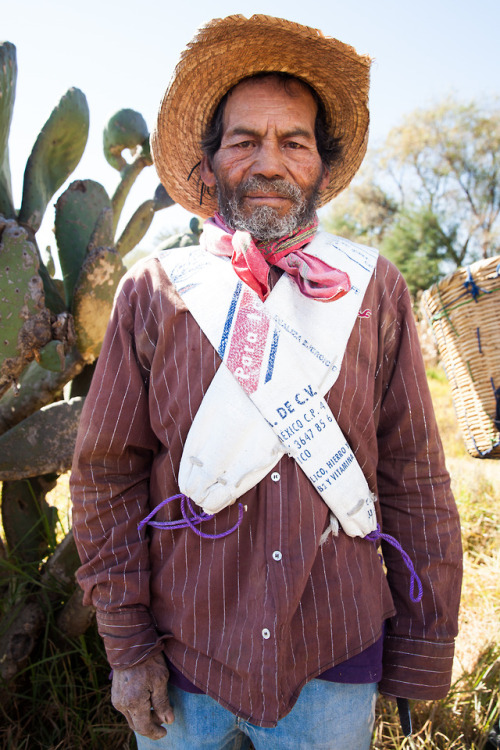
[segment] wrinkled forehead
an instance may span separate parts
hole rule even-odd
[[[244,102],[247,97],[257,99],[266,97],[268,101],[272,98],[279,101],[285,96],[295,99],[300,99],[303,109],[309,109],[314,118],[318,110],[319,96],[309,84],[302,80],[289,74],[277,72],[266,73],[246,77],[233,86],[222,98],[216,108],[220,115],[224,114],[229,103]]]
[[[222,133],[235,129],[239,130],[244,127],[263,129],[270,126],[282,130],[292,129],[306,131],[310,134],[314,133],[317,108],[315,101],[307,89],[294,81],[288,83],[287,90],[280,82],[271,78],[249,79],[233,89],[225,104],[222,122]]]

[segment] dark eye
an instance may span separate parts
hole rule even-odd
[[[302,148],[302,144],[292,141],[290,141],[286,143],[286,147],[294,150],[298,150],[298,149]]]
[[[243,149],[247,149],[251,147],[253,144],[253,142],[248,140],[249,141],[245,141],[239,142],[236,144],[235,144],[237,148]]]

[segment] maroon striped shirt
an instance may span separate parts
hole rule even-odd
[[[163,649],[171,664],[192,683],[238,715],[260,726],[272,726],[292,708],[304,683],[376,643],[386,622],[381,692],[403,697],[429,699],[444,697],[450,684],[461,577],[461,552],[459,523],[431,404],[407,288],[397,270],[381,257],[361,308],[372,314],[357,318],[338,379],[326,398],[378,499],[377,512],[383,531],[396,537],[412,559],[425,587],[422,602],[413,604],[409,597],[409,575],[398,552],[384,547],[385,572],[374,543],[342,533],[318,543],[328,521],[328,508],[294,461],[285,455],[270,474],[240,500],[248,507],[241,525],[232,535],[216,540],[199,539],[191,530],[137,532],[138,521],[165,498],[178,492],[176,478],[183,445],[193,417],[221,361],[170,283],[157,258],[138,263],[123,279],[81,422],[72,477],[75,535],[82,561],[78,576],[87,603],[93,602],[111,666],[128,667]],[[239,509],[232,505],[204,524],[204,531],[217,534],[235,524]],[[178,504],[172,503],[158,513],[157,520],[180,517]]]

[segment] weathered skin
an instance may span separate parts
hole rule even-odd
[[[124,715],[131,729],[151,739],[160,739],[168,732],[160,725],[164,723],[171,724],[175,718],[168,699],[167,686],[169,674],[163,655],[159,654],[129,669],[114,670],[113,677],[111,699],[114,707]]]

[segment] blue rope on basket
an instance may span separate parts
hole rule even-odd
[[[490,291],[482,288],[477,285],[473,277],[470,266],[467,266],[467,276],[466,280],[463,284],[465,291],[471,294],[475,302],[477,302],[481,292],[485,294],[490,294]],[[498,266],[497,271],[498,273]]]

